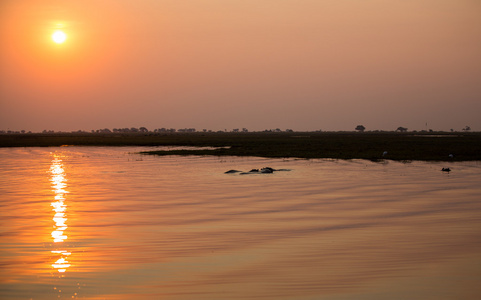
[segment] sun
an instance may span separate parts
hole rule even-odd
[[[56,30],[51,36],[53,41],[58,44],[61,44],[65,42],[67,38],[67,36],[64,32],[60,30]]]

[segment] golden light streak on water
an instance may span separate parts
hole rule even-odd
[[[65,196],[68,194],[67,187],[67,181],[61,158],[57,154],[53,154],[50,170],[51,177],[50,179],[52,186],[55,201],[51,203],[52,209],[55,213],[52,219],[54,221],[53,230],[51,234],[54,243],[63,243],[68,237],[65,233],[68,227],[66,223],[68,221],[66,200]],[[70,266],[67,257],[72,253],[63,249],[51,250],[51,254],[55,254],[56,259],[52,266],[55,269],[60,273],[64,273]]]

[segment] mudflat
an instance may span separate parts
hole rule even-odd
[[[278,158],[287,157],[310,158],[357,159],[367,159],[371,160],[386,159],[394,160],[459,161],[481,160],[481,132],[428,132],[409,132],[405,133],[389,132],[249,132],[245,133],[225,132],[159,133],[148,132],[146,133],[55,133],[7,134],[0,135],[0,147],[40,147],[74,145],[81,146],[173,146],[215,147],[211,149],[194,149],[149,151],[142,154],[159,155],[204,155],[227,156],[252,156]]]

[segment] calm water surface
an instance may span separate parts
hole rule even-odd
[[[0,149],[0,268],[0,299],[6,299],[388,299],[481,299],[481,162],[452,163],[343,161],[217,157],[157,157],[132,154],[147,148],[62,147],[58,148],[22,148]],[[224,174],[228,169],[248,170],[266,166],[291,170],[270,174],[248,175]],[[441,172],[441,167],[451,167],[451,174]]]

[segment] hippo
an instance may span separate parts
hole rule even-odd
[[[250,171],[246,172],[235,170],[230,170],[223,173],[227,174],[240,173],[240,175],[251,174],[268,174],[273,173],[276,171],[290,171],[290,169],[276,169],[269,167],[264,167],[260,169],[261,170],[254,168],[256,169],[251,169]]]
[[[267,167],[265,167],[261,169],[261,173],[273,173],[275,170],[273,168]]]

